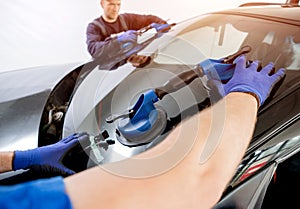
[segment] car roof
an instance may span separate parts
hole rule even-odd
[[[249,16],[261,18],[266,19],[271,19],[271,20],[283,22],[296,25],[300,25],[300,7],[296,6],[293,7],[289,6],[289,7],[282,5],[266,5],[262,6],[245,6],[227,10],[214,12],[214,13],[223,14],[239,15],[244,16]]]

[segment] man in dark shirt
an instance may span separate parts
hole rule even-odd
[[[86,34],[87,36],[87,45],[89,53],[94,57],[98,55],[102,52],[104,47],[108,48],[113,44],[115,45],[117,43],[125,48],[127,43],[133,42],[137,42],[137,30],[145,27],[153,23],[153,26],[156,30],[163,25],[167,25],[167,22],[156,16],[152,15],[142,15],[129,13],[119,14],[121,4],[121,0],[100,0],[101,7],[103,8],[103,14],[88,25]],[[111,47],[115,48],[115,46],[111,46]]]

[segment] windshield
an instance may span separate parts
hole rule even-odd
[[[90,150],[95,159],[90,161],[90,165],[114,162],[137,154],[151,148],[164,139],[170,131],[183,120],[209,106],[210,102],[205,83],[205,78],[196,79],[191,83],[155,103],[163,110],[162,116],[166,115],[168,119],[166,131],[150,143],[144,145],[131,147],[124,143],[124,137],[119,133],[123,129],[122,122],[129,118],[129,111],[143,92],[162,86],[175,76],[185,71],[189,71],[196,64],[208,58],[219,59],[231,55],[247,44],[253,49],[247,54],[247,60],[261,60],[263,65],[273,61],[275,68],[284,67],[289,70],[284,82],[277,94],[290,87],[289,81],[295,78],[295,73],[298,74],[299,64],[299,57],[300,28],[297,26],[271,21],[249,17],[230,15],[214,14],[193,19],[174,26],[170,32],[163,34],[152,40],[137,54],[151,57],[150,61],[141,67],[136,67],[129,62],[123,63],[113,70],[107,70],[97,67],[85,77],[74,94],[65,119],[63,132],[65,136],[75,132],[85,131],[94,136],[103,134],[115,144],[105,144],[105,148],[96,146]],[[268,123],[264,119],[256,129],[258,135],[274,125],[274,121],[280,123],[283,119],[277,116],[278,120],[273,119]],[[112,123],[108,123],[107,118],[116,118]],[[263,124],[271,124],[267,126]],[[103,139],[99,143],[103,143]]]

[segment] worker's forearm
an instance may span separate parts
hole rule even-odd
[[[12,164],[14,153],[12,152],[0,152],[0,173],[7,172],[12,170]]]
[[[219,192],[219,198],[233,175],[245,152],[251,140],[256,121],[257,113],[257,100],[251,94],[239,93],[231,93],[225,97],[225,99],[211,109],[211,128],[208,134],[207,141],[200,154],[200,167],[203,166],[209,173],[208,181],[204,181],[208,188],[212,185],[212,191]],[[220,122],[225,124],[221,125],[220,126]],[[225,112],[222,111],[225,107]]]
[[[186,147],[190,146],[189,153],[177,168],[173,169],[176,182],[179,184],[180,173],[182,172],[188,175],[184,178],[192,180],[190,186],[186,180],[183,187],[190,187],[192,192],[197,194],[198,197],[206,197],[201,199],[202,208],[211,208],[218,201],[237,168],[248,146],[253,134],[257,116],[257,108],[258,104],[256,98],[252,95],[245,93],[235,92],[228,95],[216,104],[200,113],[198,117],[194,117],[181,124],[182,131],[177,127],[175,131],[163,142],[155,148],[162,148],[160,145],[164,146],[164,151],[160,150],[162,154],[167,148],[167,144],[169,140],[173,141],[177,139],[175,144],[171,142],[171,145],[174,155],[169,157],[175,159],[182,149],[188,150]],[[168,160],[168,155],[164,154],[163,158]],[[180,194],[183,196],[187,194]]]

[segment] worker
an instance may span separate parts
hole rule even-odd
[[[103,10],[103,14],[98,18],[89,23],[86,32],[87,40],[86,40],[88,51],[93,57],[99,56],[105,50],[106,51],[122,50],[122,48],[127,48],[132,44],[137,42],[137,30],[138,30],[150,25],[158,31],[162,30],[169,26],[166,21],[156,16],[152,15],[142,15],[130,13],[119,14],[121,4],[121,0],[100,0],[100,4]]]
[[[235,70],[232,78],[225,84],[215,81],[218,90],[223,93],[225,97],[211,107],[204,110],[178,125],[160,144],[147,151],[128,159],[91,168],[65,178],[57,177],[30,182],[8,187],[0,187],[0,202],[1,208],[66,208],[90,208],[120,208],[124,209],[145,208],[170,208],[174,209],[191,208],[211,208],[217,203],[246,151],[252,136],[256,121],[258,108],[265,102],[275,84],[285,76],[285,69],[280,69],[274,74],[272,62],[258,71],[258,61],[254,61],[250,65],[246,65],[246,58],[242,55],[235,60]],[[214,148],[212,152],[205,150],[214,142]],[[80,137],[72,137],[76,142]],[[194,132],[186,132],[187,128]]]

